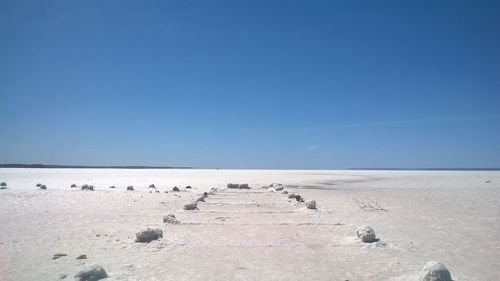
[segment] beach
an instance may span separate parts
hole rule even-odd
[[[6,169],[0,169],[0,181],[7,183],[7,188],[0,191],[0,280],[71,280],[84,265],[97,264],[105,269],[109,277],[103,280],[417,280],[421,269],[430,260],[440,261],[449,269],[454,280],[497,280],[500,273],[498,262],[500,258],[500,171],[431,171],[285,170],[113,169]],[[163,230],[163,238],[147,243],[135,243],[136,232],[149,227]],[[377,235],[377,242],[363,243],[356,235],[356,227],[370,225]],[[212,190],[205,200],[197,203],[198,210],[184,210],[183,205]],[[305,203],[288,197],[292,193],[301,195],[305,200],[316,200],[317,209],[307,209]],[[251,189],[228,189],[227,183],[248,184]],[[180,224],[164,223],[162,218],[173,213]],[[279,182],[289,194],[268,186]],[[83,184],[94,185],[94,191],[80,190]],[[37,187],[38,182],[47,186],[46,191]],[[134,191],[127,191],[126,186],[133,186]],[[86,259],[76,259],[81,255],[86,255]],[[171,191],[176,185],[180,192]]]

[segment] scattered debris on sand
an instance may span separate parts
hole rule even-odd
[[[163,217],[163,221],[164,223],[173,224],[180,224],[180,221],[176,218],[174,214],[168,214],[167,216]]]
[[[423,267],[421,271],[419,280],[422,281],[452,281],[451,275],[449,271],[444,264],[441,263],[436,261],[430,261]]]
[[[69,276],[66,274],[60,274],[58,280],[63,280]]]
[[[386,212],[390,211],[381,206],[381,204],[379,201],[378,197],[374,199],[366,197],[365,199],[359,199],[353,198],[353,199],[357,204],[360,209],[366,211],[382,211]]]
[[[361,241],[366,243],[370,243],[378,241],[378,240],[376,237],[376,235],[372,227],[365,225],[364,226],[358,227],[356,230],[357,237],[361,239]]]
[[[84,184],[83,186],[82,184],[81,190],[87,190],[94,191],[94,186],[92,185]]]
[[[98,265],[90,265],[82,268],[82,270],[78,272],[75,276],[75,280],[80,281],[95,281],[103,279],[108,277],[107,273],[106,272],[102,266]]]
[[[127,191],[133,191],[134,189],[134,187],[132,186],[127,186]]]
[[[284,188],[283,184],[279,183],[271,183],[270,185],[266,185],[261,187],[261,188],[266,189],[267,189],[271,188],[273,192],[274,191],[282,191]]]
[[[61,257],[67,256],[67,254],[63,253],[57,253],[53,255],[52,260],[55,260]]]
[[[189,202],[185,204],[184,203],[183,209],[186,210],[194,210],[198,209],[197,206],[197,202],[195,201],[193,202]]]
[[[154,240],[155,240],[159,239],[163,237],[163,231],[160,229],[156,229],[148,228],[143,230],[142,230],[137,233],[136,232],[136,237],[135,242],[144,243],[148,243]]]
[[[75,258],[78,260],[83,259],[87,259],[87,255],[83,254],[80,255]]]
[[[305,202],[307,209],[316,209],[316,201],[314,200],[309,200]]]
[[[172,191],[177,192],[181,191],[180,190],[177,186],[174,186],[172,189]]]

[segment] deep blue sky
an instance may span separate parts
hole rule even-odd
[[[172,165],[237,168],[279,168],[416,167],[500,167],[500,2],[494,1],[138,1],[20,1],[0,0],[0,163],[86,164],[91,165]]]

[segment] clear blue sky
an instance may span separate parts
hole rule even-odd
[[[293,168],[316,169],[361,167],[500,167],[500,1],[148,1],[21,1],[1,0],[0,8],[0,163],[86,164],[91,165],[173,165],[236,168]]]

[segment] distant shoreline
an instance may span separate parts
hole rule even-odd
[[[76,165],[55,165],[33,164],[0,164],[0,168],[52,168],[75,169],[196,169],[193,167],[181,167],[159,166],[98,166]]]
[[[56,165],[34,164],[0,164],[0,168],[38,168],[61,169],[203,169],[203,168],[193,167],[158,166],[115,166],[98,166],[76,165]],[[374,171],[500,171],[500,168],[336,168],[334,169],[262,169],[263,170],[333,170]],[[241,168],[243,170],[261,170],[261,169]],[[241,169],[225,168],[220,168],[227,170],[239,170]],[[205,168],[206,169],[219,169],[217,168]]]
[[[344,170],[353,170],[372,171],[370,170],[377,171],[429,171],[500,171],[500,168],[349,168]]]

